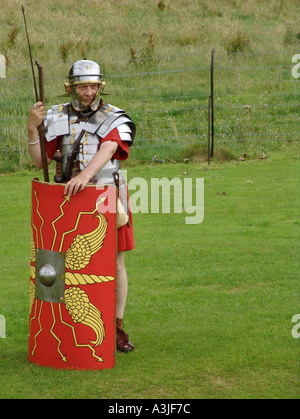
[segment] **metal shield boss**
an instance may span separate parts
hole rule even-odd
[[[100,187],[95,185],[87,186],[82,192],[70,197],[64,195],[64,185],[48,183],[32,180],[32,232],[30,266],[30,296],[29,341],[28,357],[30,362],[43,366],[67,369],[102,369],[113,368],[115,361],[115,304],[116,252],[116,188],[112,185]]]

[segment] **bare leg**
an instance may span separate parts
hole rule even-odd
[[[116,277],[117,275],[116,283],[116,318],[123,319],[125,308],[127,296],[128,283],[126,270],[124,258],[124,252],[117,252],[116,269]]]
[[[129,352],[133,350],[134,346],[132,342],[130,342],[128,336],[125,332],[123,328],[123,318],[126,304],[128,284],[127,275],[124,258],[124,252],[117,252],[116,269],[116,317],[117,349],[122,352]]]

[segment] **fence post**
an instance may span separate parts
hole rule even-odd
[[[214,57],[215,49],[213,48],[211,52],[211,93],[210,97],[211,111],[211,149],[210,156],[213,157],[214,153]]]
[[[208,101],[208,165],[210,165],[210,157],[211,151],[210,147],[211,147],[210,143],[211,135],[211,96],[209,96]]]

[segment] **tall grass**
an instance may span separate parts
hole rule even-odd
[[[210,50],[212,46],[225,51],[231,38],[233,45],[239,32],[242,36],[241,45],[248,39],[252,49],[261,52],[271,51],[285,46],[287,26],[294,36],[290,37],[289,46],[296,48],[299,44],[296,19],[299,13],[299,3],[292,0],[255,0],[248,2],[240,0],[214,0],[164,1],[166,7],[160,8],[158,0],[143,2],[136,0],[107,1],[101,6],[97,0],[90,0],[87,5],[74,0],[49,2],[45,0],[35,1],[23,0],[34,54],[38,55],[41,62],[60,62],[67,55],[70,62],[80,57],[86,48],[92,56],[101,56],[101,61],[123,60],[130,57],[130,46],[140,55],[147,50],[150,33],[154,42],[154,50],[157,55],[171,55],[175,51],[189,53],[198,51],[199,49]],[[0,25],[1,52],[6,54],[11,65],[27,62],[27,47],[24,36],[24,28],[20,2],[16,0],[1,0]]]

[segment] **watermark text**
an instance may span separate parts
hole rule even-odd
[[[292,334],[293,338],[297,339],[300,338],[300,314],[295,314],[292,318],[292,323],[296,323],[294,327],[292,329]]]
[[[141,213],[148,214],[148,213],[155,214],[186,214],[185,221],[186,224],[201,224],[204,218],[204,178],[187,178],[181,179],[177,177],[170,179],[165,177],[161,178],[151,178],[149,181],[141,177],[134,177],[127,183],[127,170],[121,172],[128,186],[128,190],[130,193],[130,200],[131,210],[133,214]],[[108,196],[105,205],[105,211],[110,212],[115,212],[116,208],[115,201]],[[99,185],[98,190],[100,191],[102,187]],[[105,191],[99,196],[105,195]]]
[[[293,78],[298,79],[300,76],[300,54],[295,54],[292,58],[292,63],[296,63],[293,67],[291,72],[293,77]]]
[[[6,338],[6,321],[4,315],[0,314],[0,338]]]

